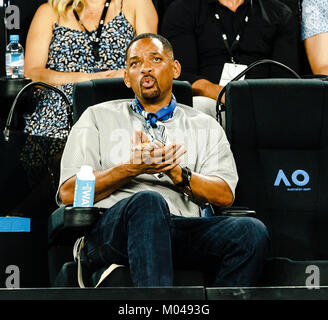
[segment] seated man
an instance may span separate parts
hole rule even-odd
[[[302,5],[302,40],[304,40],[305,47],[307,55],[312,71],[316,75],[328,75],[328,54],[327,56],[328,48],[328,0],[303,0]]]
[[[165,13],[160,33],[170,41],[174,49],[175,55],[182,65],[182,71],[180,79],[189,81],[192,85],[194,96],[194,107],[216,117],[216,100],[222,88],[231,80],[253,62],[263,59],[272,59],[282,63],[298,72],[299,66],[298,48],[299,42],[299,24],[297,13],[293,13],[288,6],[277,0],[174,0]],[[266,78],[290,76],[287,72],[275,66],[266,64],[255,68],[247,73],[247,78]]]
[[[201,216],[200,205],[211,204],[220,207],[230,206],[234,198],[234,192],[238,179],[234,160],[224,131],[214,119],[187,106],[177,103],[172,93],[172,81],[180,75],[180,63],[174,59],[171,45],[165,38],[154,34],[142,34],[133,39],[127,50],[126,57],[127,68],[124,78],[125,84],[134,90],[135,100],[110,101],[88,108],[83,114],[70,133],[62,159],[59,195],[63,204],[73,204],[75,175],[83,164],[93,166],[95,177],[95,206],[109,208],[101,217],[90,233],[86,236],[81,258],[86,266],[92,270],[113,264],[129,266],[134,287],[173,286],[173,267],[212,270],[216,272],[215,286],[251,286],[256,284],[268,251],[269,240],[267,230],[261,222],[253,218],[238,218],[218,216]]]

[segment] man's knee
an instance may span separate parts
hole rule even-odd
[[[248,246],[254,249],[254,251],[260,251],[264,253],[267,253],[269,249],[270,243],[270,239],[268,231],[265,225],[259,220],[255,218],[249,217],[245,217],[243,218],[237,218],[237,220],[240,224],[242,229],[241,232],[245,232],[245,228],[246,230],[246,237],[248,241],[246,242],[250,245]]]
[[[153,216],[157,214],[166,218],[170,216],[169,208],[167,203],[163,196],[157,192],[153,191],[142,191],[137,193],[132,196],[129,202],[129,211],[135,213],[145,215],[149,214]]]
[[[138,192],[132,196],[131,200],[135,203],[137,202],[143,204],[143,205],[162,206],[162,205],[167,206],[167,205],[166,201],[162,195],[157,192],[148,190],[150,191],[142,191]]]

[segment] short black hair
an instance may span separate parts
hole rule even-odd
[[[133,43],[141,39],[148,38],[154,38],[159,40],[162,44],[165,50],[172,54],[173,60],[174,58],[173,48],[170,42],[164,37],[158,34],[150,33],[142,33],[144,34],[140,34],[132,39],[132,41],[131,41],[126,49],[125,54],[125,62],[127,59],[128,51]]]

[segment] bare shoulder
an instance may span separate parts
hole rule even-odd
[[[157,33],[158,16],[154,5],[152,0],[123,0],[123,12],[134,28],[137,34],[145,33],[148,32]]]
[[[58,19],[58,15],[55,9],[48,3],[43,3],[45,4],[40,5],[36,12],[34,16],[34,18],[39,19],[50,21],[55,21]]]
[[[124,6],[129,7],[129,8],[134,10],[135,11],[139,10],[143,10],[151,8],[151,9],[154,8],[153,1],[151,0],[122,0],[124,5]]]
[[[37,10],[34,16],[30,26],[26,41],[28,47],[34,43],[40,44],[41,39],[45,39],[49,40],[51,36],[52,32],[53,26],[58,19],[57,12],[47,3],[40,6]]]

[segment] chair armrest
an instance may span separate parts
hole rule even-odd
[[[256,211],[254,210],[252,210],[246,207],[230,207],[226,208],[215,208],[215,215],[218,216],[222,216],[241,217],[255,217],[256,215]]]
[[[88,233],[91,229],[93,225],[97,222],[99,218],[101,213],[106,209],[94,207],[89,208],[83,207],[72,207],[70,204],[69,206],[61,207],[54,211],[48,219],[48,241],[49,245],[60,244],[69,244],[73,243],[77,238],[82,236]]]

